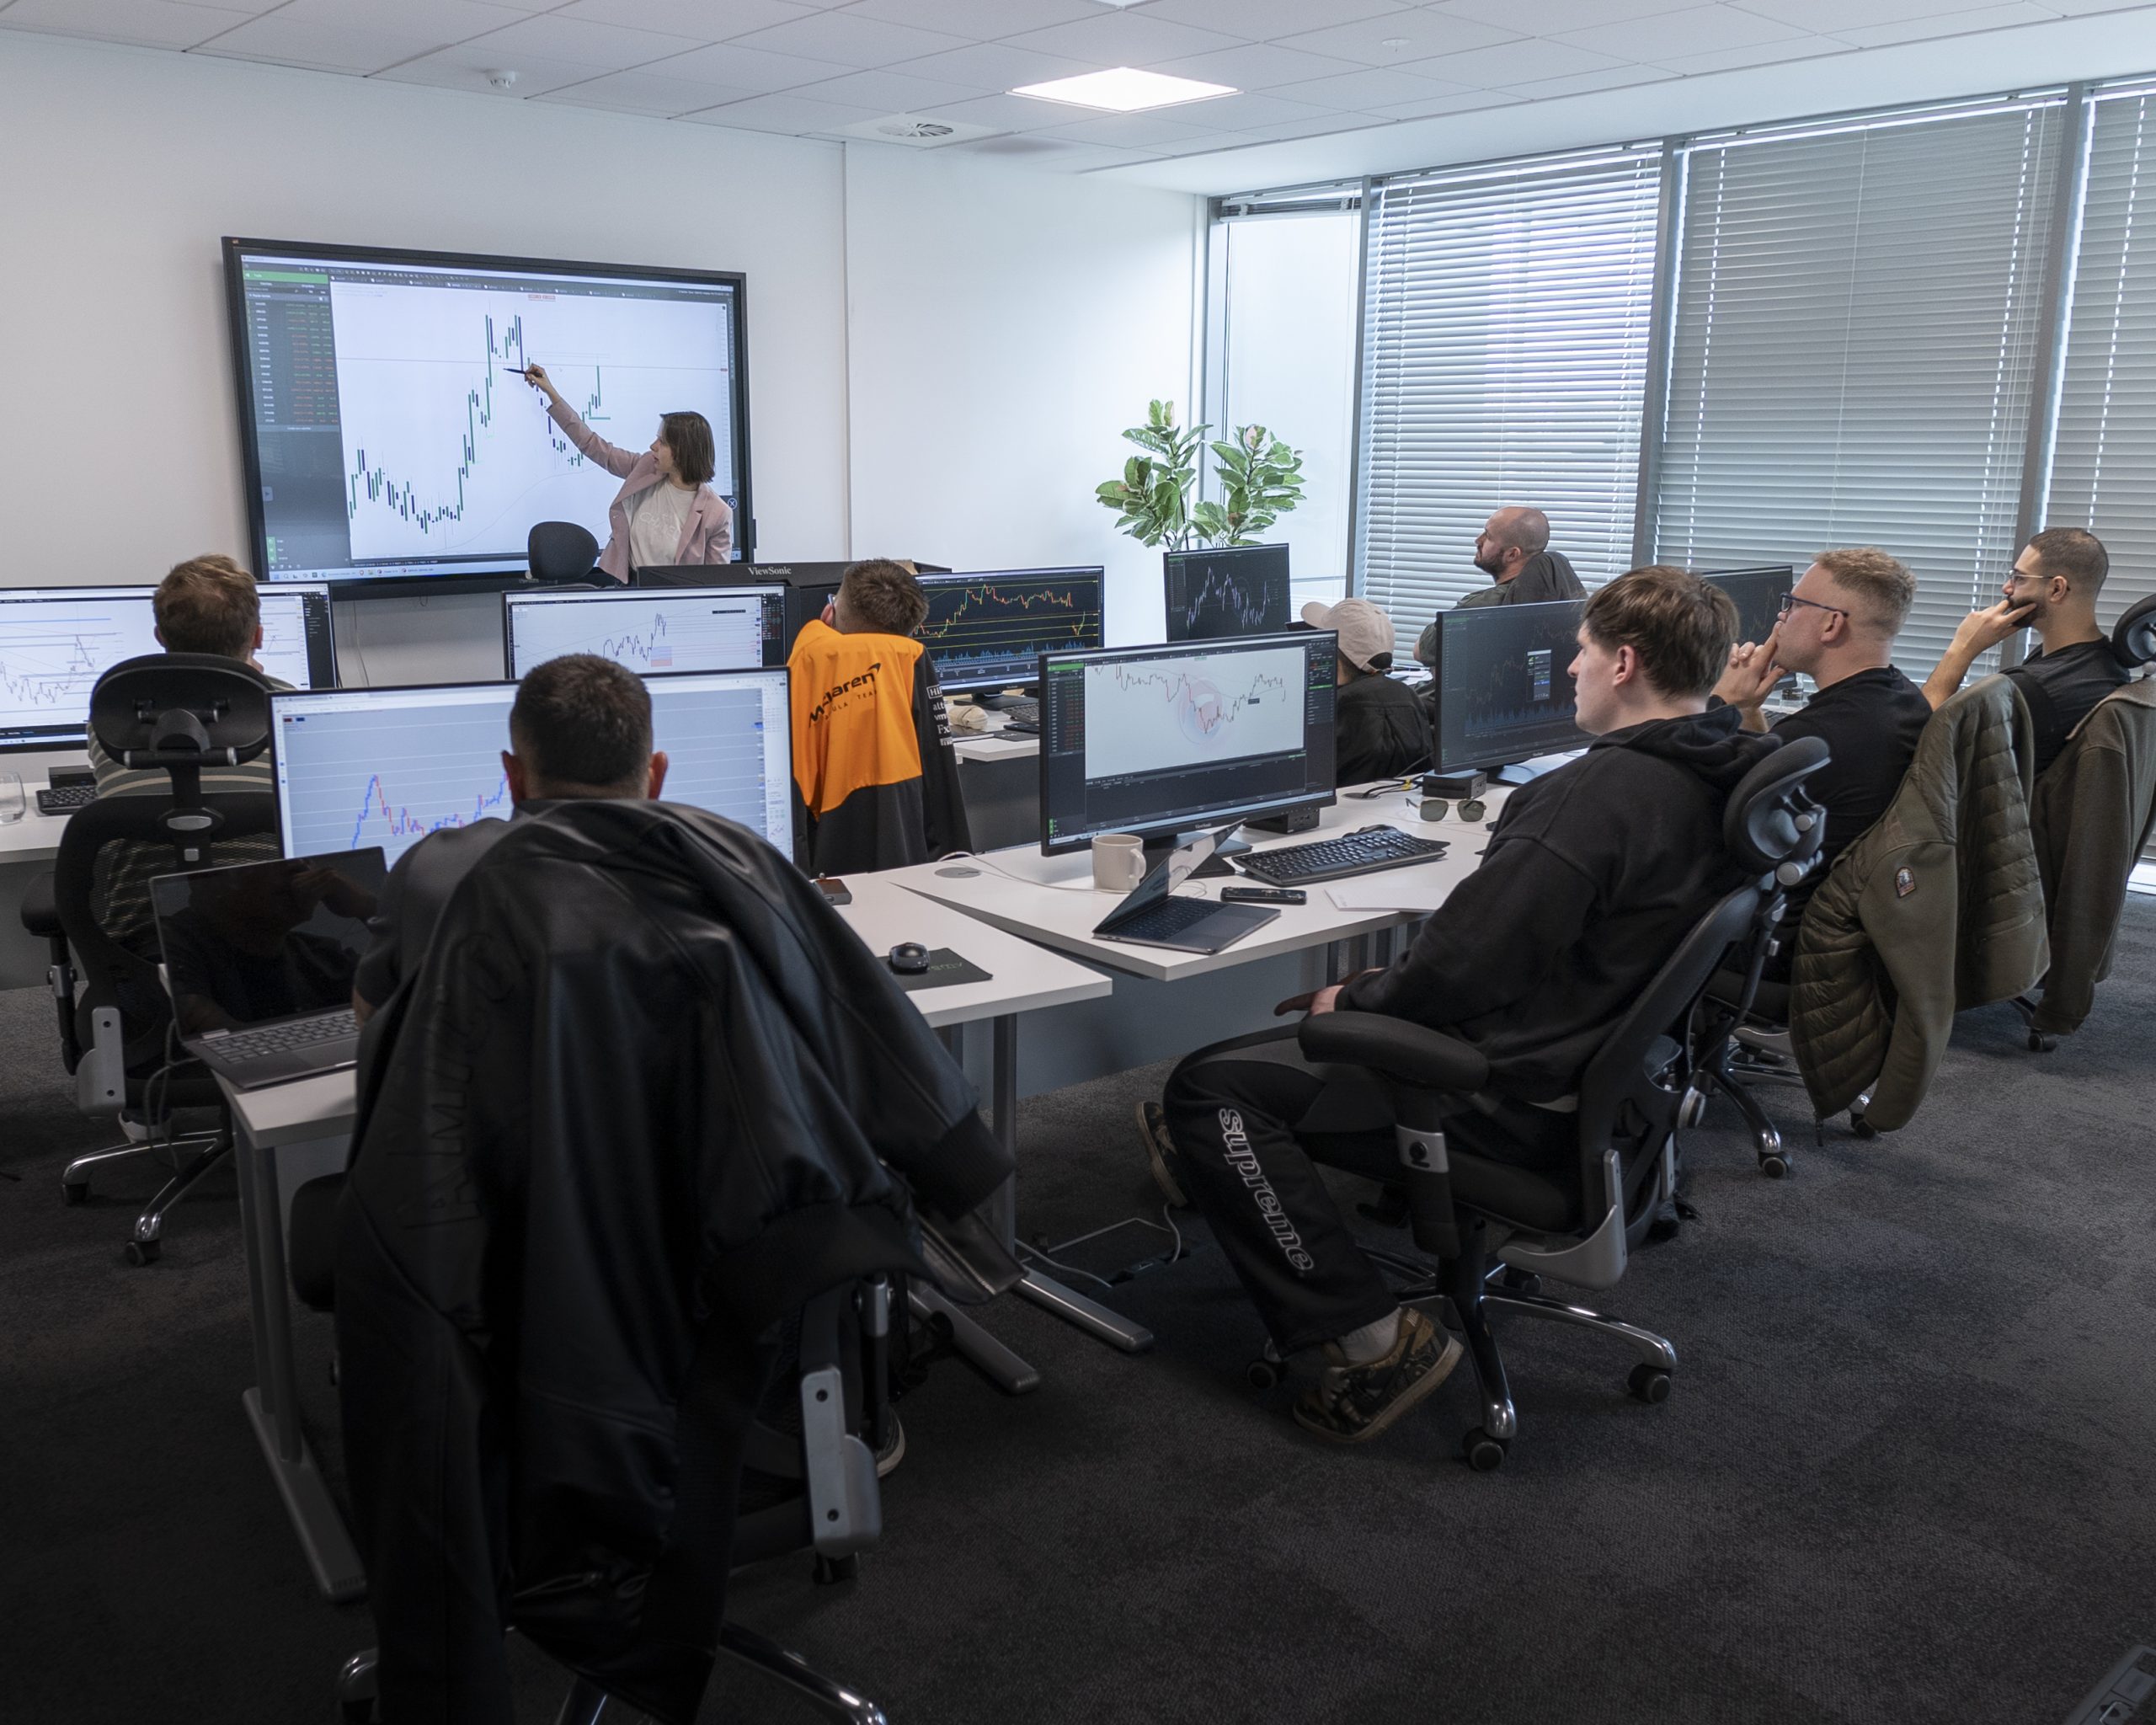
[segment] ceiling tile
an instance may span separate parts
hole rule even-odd
[[[808,13],[739,39],[743,46],[866,68],[883,67],[966,45],[962,38],[865,18],[850,11]]]
[[[725,90],[704,83],[656,75],[644,71],[617,72],[540,94],[537,99],[546,102],[666,117],[706,109],[720,101],[746,99],[756,93],[744,89]]]
[[[969,154],[1049,171],[1080,172],[1128,165],[1157,158],[1157,152],[1116,148],[1105,146],[1082,144],[1030,134],[975,141],[949,147]]]
[[[1543,36],[1673,11],[1683,3],[1683,0],[1448,0],[1444,12],[1502,27],[1520,34]],[[1780,3],[1803,7],[1809,0],[1780,0]]]
[[[2148,0],[2042,0],[2052,9],[2068,16],[2084,15],[2137,8],[2146,5]]]
[[[1629,61],[1658,61],[1671,55],[1703,53],[1785,40],[1809,33],[1790,24],[1773,20],[1726,5],[1709,3],[1619,24],[1608,24],[1566,34],[1556,40]]]
[[[1098,0],[856,0],[849,14],[937,31],[985,42],[1097,15]]]
[[[1525,39],[1518,41],[1419,62],[1414,71],[1429,77],[1481,88],[1500,88],[1526,82],[1602,69],[1623,62],[1614,56],[1547,40]]]
[[[1482,48],[1518,39],[1518,32],[1476,20],[1453,17],[1447,13],[1425,9],[1401,17],[1388,16],[1282,38],[1277,45],[1326,54],[1371,66],[1403,65],[1442,55]],[[1386,45],[1396,42],[1405,45],[1396,48]]]
[[[995,94],[921,109],[924,116],[991,127],[996,131],[1017,132],[1043,131],[1068,123],[1069,110],[1066,105],[1006,94]]]
[[[762,51],[728,43],[701,48],[673,57],[646,68],[659,75],[686,78],[724,87],[771,93],[841,76],[846,67]]]
[[[1223,84],[1239,90],[1257,91],[1358,70],[1355,62],[1284,49],[1273,45],[1251,45],[1163,62],[1150,69]]]
[[[1522,99],[1509,93],[1493,91],[1468,91],[1437,99],[1384,105],[1368,111],[1390,122],[1439,117],[1454,114],[1511,105]]]
[[[1848,28],[1861,28],[1938,16],[1967,9],[1966,0],[1740,0],[1747,11],[1822,34],[1838,35]],[[2046,0],[2047,10],[2057,10],[2063,0]]]
[[[1107,145],[1123,148],[1145,148],[1206,136],[1215,130],[1185,119],[1174,119],[1150,112],[1098,116],[1054,129],[1047,136],[1076,142]],[[1205,104],[1194,104],[1171,111],[1180,115],[1194,115]]]
[[[788,0],[574,0],[552,11],[564,19],[658,31],[703,42],[719,41],[805,15],[803,7]],[[531,9],[550,9],[542,3]]]
[[[1008,39],[1016,45],[1071,56],[1098,67],[1157,67],[1161,62],[1239,45],[1236,37],[1148,18],[1144,13],[1097,8],[1100,15],[1065,24],[1027,33]]]
[[[1655,65],[1628,65],[1541,80],[1534,80],[1506,87],[1508,93],[1525,99],[1538,100],[1668,80],[1672,77],[1667,68]]]
[[[1337,127],[1342,117],[1337,110],[1267,94],[1241,93],[1209,99],[1188,110],[1194,115],[1202,115],[1203,125],[1219,129],[1246,131],[1259,126],[1301,120],[1318,120]]]
[[[694,39],[574,19],[557,13],[520,19],[472,42],[496,54],[499,64],[515,67],[520,55],[528,53],[548,59],[584,64],[592,74],[648,64],[699,46]]]
[[[301,0],[272,14],[248,19],[194,51],[214,56],[257,60],[313,69],[366,74],[381,71],[457,42],[460,36],[431,31],[386,30],[319,21],[297,11]]]
[[[1369,68],[1284,87],[1273,93],[1286,99],[1352,111],[1374,109],[1382,106],[1428,101],[1465,93],[1468,86],[1407,72]]]
[[[1383,15],[1407,13],[1416,8],[1404,0],[1150,0],[1145,13],[1165,20],[1260,40],[1284,37],[1325,26],[1348,24]]]
[[[375,76],[383,81],[469,91],[511,99],[523,100],[591,79],[590,67],[528,56],[518,56],[515,85],[506,90],[496,90],[488,83],[488,73],[500,68],[500,61],[490,53],[462,45],[406,61]]]
[[[897,112],[905,112],[968,99],[977,93],[968,87],[911,77],[905,71],[860,71],[799,88],[795,92],[807,99],[871,108],[878,116]]]
[[[1691,55],[1673,56],[1655,63],[1689,76],[1852,51],[1847,45],[1829,36],[1806,35],[1780,41]]]
[[[248,21],[251,11],[219,9],[214,7],[171,3],[171,0],[20,0],[0,13],[0,27],[173,49],[191,48]]]
[[[1315,136],[1337,135],[1390,122],[1370,115],[1337,115],[1323,120],[1290,121],[1247,129],[1235,135],[1240,143],[1286,142]]]
[[[2031,3],[2031,0],[2014,0],[2014,3],[1999,4],[1929,17],[1840,28],[1834,33],[1838,39],[1861,48],[1940,38],[2053,19],[2058,15],[2044,5]]]
[[[983,93],[1006,93],[1019,86],[1081,74],[1095,69],[1086,62],[997,43],[978,43],[905,63],[904,71],[913,75],[970,87]]]
[[[810,101],[789,94],[762,94],[739,102],[677,116],[686,122],[793,135],[837,132],[851,125],[883,116],[879,110],[841,104]]]

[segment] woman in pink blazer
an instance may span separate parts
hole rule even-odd
[[[707,483],[716,473],[714,442],[709,422],[700,414],[685,411],[664,414],[648,451],[638,454],[613,445],[585,425],[551,382],[543,366],[533,363],[522,375],[547,398],[549,416],[583,456],[624,481],[609,509],[610,536],[597,567],[618,583],[627,583],[632,568],[725,563],[732,555],[731,510]]]

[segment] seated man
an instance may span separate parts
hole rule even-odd
[[[1742,879],[1721,845],[1721,819],[1728,793],[1773,745],[1742,729],[1735,709],[1707,710],[1707,696],[1729,655],[1737,615],[1728,597],[1684,570],[1651,566],[1615,579],[1588,600],[1572,665],[1579,724],[1597,739],[1581,757],[1510,793],[1481,863],[1429,919],[1404,958],[1310,997],[1311,1012],[1342,1009],[1396,1015],[1475,1044],[1489,1060],[1497,1113],[1461,1114],[1447,1128],[1478,1154],[1548,1167],[1577,1155],[1573,1114],[1554,1106],[1570,1096],[1600,1040],[1718,898]],[[1195,1200],[1283,1353],[1325,1343],[1328,1368],[1294,1411],[1299,1424],[1342,1443],[1373,1438],[1435,1386],[1459,1359],[1460,1345],[1417,1311],[1402,1309],[1341,1220],[1315,1162],[1389,1179],[1398,1167],[1389,1109],[1368,1081],[1336,1078],[1305,1060],[1290,1029],[1220,1043],[1187,1057],[1140,1120],[1156,1172]]]
[[[918,863],[972,846],[944,704],[929,654],[913,636],[927,616],[928,601],[914,572],[902,563],[878,558],[851,564],[824,618],[804,626],[791,653],[793,767],[808,827],[803,864],[818,875],[874,870]]]
[[[159,585],[152,601],[157,640],[168,652],[200,654],[232,659],[261,671],[253,657],[263,640],[258,590],[253,577],[227,556],[209,553],[175,565]],[[131,841],[106,846],[99,861],[99,922],[110,937],[153,957],[157,943],[147,883],[156,876],[173,872],[173,854],[169,846]],[[163,768],[126,768],[109,756],[93,730],[88,750],[99,796],[172,796],[172,778]],[[267,750],[248,763],[204,768],[199,783],[205,795],[269,792],[274,788],[272,761]],[[274,833],[221,841],[215,852],[218,863],[273,861],[280,852]],[[290,686],[265,676],[272,688]]]
[[[1551,529],[1547,514],[1536,508],[1508,507],[1492,515],[1475,543],[1475,566],[1492,578],[1492,585],[1459,600],[1459,607],[1583,599],[1586,591],[1566,558],[1548,549]],[[1434,620],[1418,638],[1415,656],[1424,665],[1434,665]]]
[[[371,923],[376,939],[354,979],[353,1006],[361,1022],[388,1001],[402,980],[419,969],[447,900],[478,859],[511,830],[512,821],[559,799],[658,798],[669,765],[664,752],[652,752],[649,694],[638,676],[611,660],[590,654],[570,654],[544,662],[522,678],[510,717],[510,747],[501,756],[514,812],[511,820],[490,818],[433,832],[403,853],[390,873]]]
[[[1350,597],[1330,606],[1314,601],[1302,607],[1302,620],[1315,629],[1337,631],[1336,785],[1352,785],[1401,777],[1428,765],[1430,744],[1422,705],[1411,689],[1389,676],[1395,639],[1394,625],[1386,613],[1366,600]]]
[[[1825,836],[1814,868],[1788,895],[1782,938],[1763,973],[1771,980],[1786,982],[1793,963],[1795,929],[1812,895],[1841,851],[1877,821],[1897,792],[1933,708],[1922,692],[1892,662],[1892,647],[1917,593],[1914,578],[1903,563],[1877,548],[1824,551],[1796,583],[1777,626],[1764,644],[1738,645],[1715,693],[1742,713],[1748,729],[1767,729],[1762,703],[1785,671],[1800,671],[1812,678],[1817,692],[1803,708],[1772,726],[1780,738],[1818,737],[1828,745],[1832,758],[1809,781],[1809,790],[1827,810]]]
[[[1934,708],[1954,695],[1976,660],[2023,627],[2035,628],[2041,644],[2038,652],[2007,670],[2031,708],[2036,731],[2035,772],[2041,776],[2058,756],[2072,732],[2103,697],[2130,680],[2132,673],[2118,661],[2095,617],[2096,602],[2108,571],[2108,553],[2094,534],[2079,528],[2052,528],[2035,534],[2014,565],[1999,603],[1966,617],[1923,690]]]

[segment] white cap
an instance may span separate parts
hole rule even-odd
[[[1338,654],[1358,670],[1368,673],[1384,669],[1373,662],[1382,656],[1389,661],[1395,647],[1395,627],[1387,614],[1367,600],[1351,596],[1329,606],[1314,601],[1303,606],[1301,620],[1315,629],[1336,631],[1339,635]]]

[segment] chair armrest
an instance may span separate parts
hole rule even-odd
[[[57,911],[53,873],[48,870],[32,878],[24,893],[19,911],[24,927],[35,937],[49,940],[61,937],[64,932]]]
[[[1305,1019],[1298,1032],[1301,1050],[1315,1061],[1366,1066],[1403,1083],[1433,1091],[1467,1094],[1483,1089],[1489,1078],[1489,1062],[1478,1049],[1444,1033],[1390,1015],[1348,1011],[1315,1014]]]

